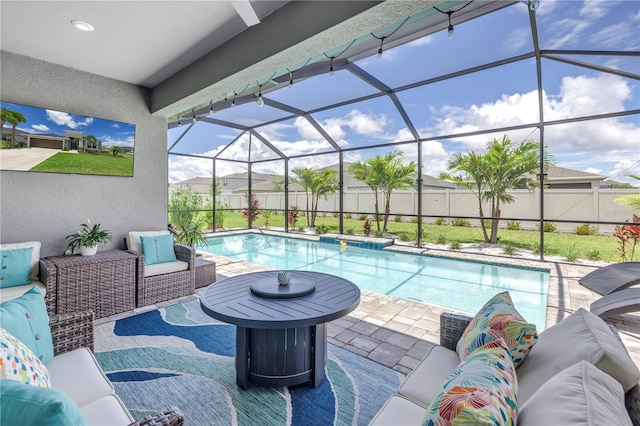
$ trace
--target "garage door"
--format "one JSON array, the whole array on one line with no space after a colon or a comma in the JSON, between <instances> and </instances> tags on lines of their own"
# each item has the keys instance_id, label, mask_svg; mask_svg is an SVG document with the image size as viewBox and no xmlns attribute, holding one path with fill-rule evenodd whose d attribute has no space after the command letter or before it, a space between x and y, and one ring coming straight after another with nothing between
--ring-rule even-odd
<instances>
[{"instance_id":1,"label":"garage door","mask_svg":"<svg viewBox=\"0 0 640 426\"><path fill-rule=\"evenodd\" d=\"M58 149L62 149L63 145L63 141L59 140L44 139L36 138L31 137L30 142L30 146L33 147L47 148Z\"/></svg>"}]
</instances>

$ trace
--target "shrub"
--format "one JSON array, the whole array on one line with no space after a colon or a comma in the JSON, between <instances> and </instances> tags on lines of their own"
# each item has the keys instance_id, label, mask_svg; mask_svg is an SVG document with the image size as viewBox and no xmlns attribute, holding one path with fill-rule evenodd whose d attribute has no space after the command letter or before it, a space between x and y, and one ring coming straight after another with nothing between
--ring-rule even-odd
<instances>
[{"instance_id":1,"label":"shrub","mask_svg":"<svg viewBox=\"0 0 640 426\"><path fill-rule=\"evenodd\" d=\"M452 226L463 227L470 227L470 223L467 219L459 218L453 218L451 222Z\"/></svg>"},{"instance_id":2,"label":"shrub","mask_svg":"<svg viewBox=\"0 0 640 426\"><path fill-rule=\"evenodd\" d=\"M504 254L511 256L512 256L515 254L516 248L511 243L507 243L503 245L503 250Z\"/></svg>"},{"instance_id":3,"label":"shrub","mask_svg":"<svg viewBox=\"0 0 640 426\"><path fill-rule=\"evenodd\" d=\"M578 256L577 250L575 244L568 249L568 250L565 256L565 259L570 262L574 262L577 260Z\"/></svg>"},{"instance_id":4,"label":"shrub","mask_svg":"<svg viewBox=\"0 0 640 426\"><path fill-rule=\"evenodd\" d=\"M438 244L442 244L442 245L446 244L447 240L447 239L446 235L442 234L438 234L436 237L436 243Z\"/></svg>"},{"instance_id":5,"label":"shrub","mask_svg":"<svg viewBox=\"0 0 640 426\"><path fill-rule=\"evenodd\" d=\"M299 214L299 207L295 205L290 207L288 214L288 222L290 226L295 227L297 223Z\"/></svg>"},{"instance_id":6,"label":"shrub","mask_svg":"<svg viewBox=\"0 0 640 426\"><path fill-rule=\"evenodd\" d=\"M345 219L352 219L352 214L348 213L346 214L345 215Z\"/></svg>"},{"instance_id":7,"label":"shrub","mask_svg":"<svg viewBox=\"0 0 640 426\"><path fill-rule=\"evenodd\" d=\"M394 222L398 223L402 221L402 216L400 215L396 215L394 218Z\"/></svg>"},{"instance_id":8,"label":"shrub","mask_svg":"<svg viewBox=\"0 0 640 426\"><path fill-rule=\"evenodd\" d=\"M544 222L543 231L544 232L549 232L549 233L553 232L557 229L556 225L550 222ZM537 226L537 229L539 229L539 223Z\"/></svg>"},{"instance_id":9,"label":"shrub","mask_svg":"<svg viewBox=\"0 0 640 426\"><path fill-rule=\"evenodd\" d=\"M318 224L320 225L316 225L315 228L317 234L323 234L328 233L331 229L331 227L329 225L325 224Z\"/></svg>"},{"instance_id":10,"label":"shrub","mask_svg":"<svg viewBox=\"0 0 640 426\"><path fill-rule=\"evenodd\" d=\"M485 229L489 230L491 229L492 221L488 219L483 220Z\"/></svg>"},{"instance_id":11,"label":"shrub","mask_svg":"<svg viewBox=\"0 0 640 426\"><path fill-rule=\"evenodd\" d=\"M380 230L381 231L375 231L374 233L375 237L381 238L384 237L384 231Z\"/></svg>"},{"instance_id":12,"label":"shrub","mask_svg":"<svg viewBox=\"0 0 640 426\"><path fill-rule=\"evenodd\" d=\"M597 231L596 227L590 225L586 223L585 223L576 227L575 231L577 235L596 235Z\"/></svg>"},{"instance_id":13,"label":"shrub","mask_svg":"<svg viewBox=\"0 0 640 426\"><path fill-rule=\"evenodd\" d=\"M365 236L369 236L371 232L371 220L368 218L366 218L363 225L363 232Z\"/></svg>"},{"instance_id":14,"label":"shrub","mask_svg":"<svg viewBox=\"0 0 640 426\"><path fill-rule=\"evenodd\" d=\"M412 217L410 222L413 224L417 224L418 222L418 218L416 217Z\"/></svg>"},{"instance_id":15,"label":"shrub","mask_svg":"<svg viewBox=\"0 0 640 426\"><path fill-rule=\"evenodd\" d=\"M300 232L304 232L305 230L305 226L301 225L297 227L297 231Z\"/></svg>"},{"instance_id":16,"label":"shrub","mask_svg":"<svg viewBox=\"0 0 640 426\"><path fill-rule=\"evenodd\" d=\"M270 223L269 220L271 215L271 211L265 210L262 214L264 220L264 224L265 228L268 228Z\"/></svg>"},{"instance_id":17,"label":"shrub","mask_svg":"<svg viewBox=\"0 0 640 426\"><path fill-rule=\"evenodd\" d=\"M434 223L434 224L438 226L443 226L447 225L447 220L445 218L441 217L438 217Z\"/></svg>"},{"instance_id":18,"label":"shrub","mask_svg":"<svg viewBox=\"0 0 640 426\"><path fill-rule=\"evenodd\" d=\"M367 215L365 214L360 214L359 216L359 220L363 221L367 219Z\"/></svg>"},{"instance_id":19,"label":"shrub","mask_svg":"<svg viewBox=\"0 0 640 426\"><path fill-rule=\"evenodd\" d=\"M510 230L515 231L520 230L520 222L514 221L508 221L506 226L508 230Z\"/></svg>"},{"instance_id":20,"label":"shrub","mask_svg":"<svg viewBox=\"0 0 640 426\"><path fill-rule=\"evenodd\" d=\"M453 250L459 250L461 249L461 245L460 242L456 241L454 241L450 243L449 248Z\"/></svg>"},{"instance_id":21,"label":"shrub","mask_svg":"<svg viewBox=\"0 0 640 426\"><path fill-rule=\"evenodd\" d=\"M399 233L399 239L404 242L407 242L417 240L414 238L412 238L411 234L404 232L403 233Z\"/></svg>"},{"instance_id":22,"label":"shrub","mask_svg":"<svg viewBox=\"0 0 640 426\"><path fill-rule=\"evenodd\" d=\"M586 258L590 260L601 260L601 255L600 251L596 248L591 248L593 249L589 249L586 254Z\"/></svg>"},{"instance_id":23,"label":"shrub","mask_svg":"<svg viewBox=\"0 0 640 426\"><path fill-rule=\"evenodd\" d=\"M540 246L539 242L535 242L533 246L532 252L535 254L540 254Z\"/></svg>"},{"instance_id":24,"label":"shrub","mask_svg":"<svg viewBox=\"0 0 640 426\"><path fill-rule=\"evenodd\" d=\"M337 212L335 212L332 214L334 218L338 218L339 217L339 213Z\"/></svg>"},{"instance_id":25,"label":"shrub","mask_svg":"<svg viewBox=\"0 0 640 426\"><path fill-rule=\"evenodd\" d=\"M354 227L349 227L345 228L345 233L349 235L353 235L355 232L355 231Z\"/></svg>"}]
</instances>

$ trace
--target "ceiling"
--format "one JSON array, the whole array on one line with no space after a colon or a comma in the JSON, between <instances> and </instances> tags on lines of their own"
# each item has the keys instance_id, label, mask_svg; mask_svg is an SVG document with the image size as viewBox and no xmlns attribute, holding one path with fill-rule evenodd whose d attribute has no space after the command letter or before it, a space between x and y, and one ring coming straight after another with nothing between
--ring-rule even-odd
<instances>
[{"instance_id":1,"label":"ceiling","mask_svg":"<svg viewBox=\"0 0 640 426\"><path fill-rule=\"evenodd\" d=\"M0 45L3 50L142 86L150 89L150 111L155 115L170 118L222 99L249 84L275 75L293 65L336 48L437 5L449 7L467 3L460 0L440 1L428 0L288 1L284 0L192 1L14 1L0 0ZM349 54L376 49L379 42L371 37ZM469 16L483 13L483 6L492 2L473 2L465 11ZM82 20L96 27L92 32L81 32L71 24L71 20ZM430 28L446 28L446 16L438 14L431 17ZM416 31L409 25L405 25L407 31Z\"/></svg>"}]
</instances>

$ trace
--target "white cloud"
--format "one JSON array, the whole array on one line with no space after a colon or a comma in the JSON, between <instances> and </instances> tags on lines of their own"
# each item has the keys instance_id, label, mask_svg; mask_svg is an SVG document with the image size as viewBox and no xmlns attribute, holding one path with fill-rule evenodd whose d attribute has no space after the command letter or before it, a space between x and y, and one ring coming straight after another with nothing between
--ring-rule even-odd
<instances>
[{"instance_id":1,"label":"white cloud","mask_svg":"<svg viewBox=\"0 0 640 426\"><path fill-rule=\"evenodd\" d=\"M31 127L35 130L41 132L46 132L50 130L50 128L44 124L38 124L36 125L32 125Z\"/></svg>"},{"instance_id":2,"label":"white cloud","mask_svg":"<svg viewBox=\"0 0 640 426\"><path fill-rule=\"evenodd\" d=\"M602 169L598 168L589 167L586 169L582 171L589 173L598 174L602 173Z\"/></svg>"},{"instance_id":3,"label":"white cloud","mask_svg":"<svg viewBox=\"0 0 640 426\"><path fill-rule=\"evenodd\" d=\"M608 13L608 7L612 2L609 0L604 1L602 0L587 0L589 1L584 1L582 7L580 8L579 15L588 18L595 19L600 18L604 16Z\"/></svg>"},{"instance_id":4,"label":"white cloud","mask_svg":"<svg viewBox=\"0 0 640 426\"><path fill-rule=\"evenodd\" d=\"M50 110L46 110L46 115L48 119L58 125L65 126L74 129L81 127L87 126L92 124L94 119L91 117L87 117L82 121L75 121L72 115L68 113Z\"/></svg>"}]
</instances>

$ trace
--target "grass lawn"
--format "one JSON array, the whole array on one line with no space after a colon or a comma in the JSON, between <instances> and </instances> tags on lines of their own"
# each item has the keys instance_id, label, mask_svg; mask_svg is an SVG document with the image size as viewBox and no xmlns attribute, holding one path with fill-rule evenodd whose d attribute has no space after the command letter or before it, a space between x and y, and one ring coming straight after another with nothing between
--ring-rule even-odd
<instances>
[{"instance_id":1,"label":"grass lawn","mask_svg":"<svg viewBox=\"0 0 640 426\"><path fill-rule=\"evenodd\" d=\"M31 169L30 171L68 173L123 176L133 176L133 155L118 156L86 154L65 152L59 152Z\"/></svg>"},{"instance_id":2,"label":"grass lawn","mask_svg":"<svg viewBox=\"0 0 640 426\"><path fill-rule=\"evenodd\" d=\"M560 256L570 261L581 259L603 260L609 262L620 262L619 244L616 237L605 235L585 236L581 235L555 232L548 232L544 234L545 248L545 254ZM484 243L481 228L431 225L424 225L423 242L438 244L444 243L449 246L456 243ZM539 235L537 231L499 229L500 245L506 246L510 245L514 247L539 252ZM389 221L388 226L389 233L404 241L416 241L417 224L411 223ZM240 228L247 227L247 221L240 213L227 211L223 223L224 228ZM355 219L344 219L344 229L346 234L350 233L363 235L363 221ZM338 218L330 217L318 217L315 225L326 225L330 227L330 232L337 233L339 224ZM268 227L284 228L285 218L283 214L274 215L272 212L268 220ZM264 215L260 215L254 223L254 228L265 228L265 223ZM299 217L298 226L306 227L306 217ZM376 230L376 223L372 222L372 237Z\"/></svg>"}]
</instances>

